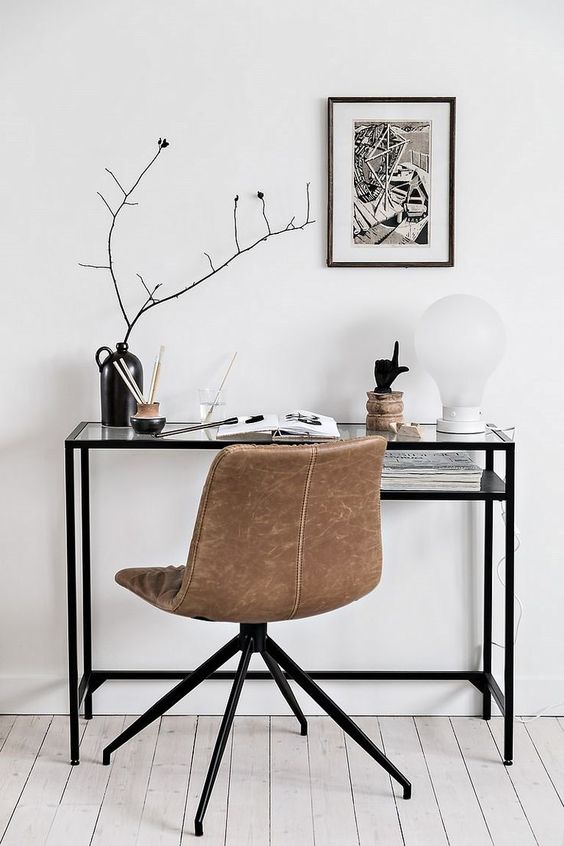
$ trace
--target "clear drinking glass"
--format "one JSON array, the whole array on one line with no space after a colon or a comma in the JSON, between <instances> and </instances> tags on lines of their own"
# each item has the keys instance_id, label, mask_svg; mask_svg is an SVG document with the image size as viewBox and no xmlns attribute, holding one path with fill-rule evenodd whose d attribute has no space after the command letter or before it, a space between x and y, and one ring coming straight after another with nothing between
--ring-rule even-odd
<instances>
[{"instance_id":1,"label":"clear drinking glass","mask_svg":"<svg viewBox=\"0 0 564 846\"><path fill-rule=\"evenodd\" d=\"M225 408L226 404L223 392L219 391L218 387L213 388L199 388L198 393L199 397L200 417L201 422L214 422L225 418Z\"/></svg>"}]
</instances>

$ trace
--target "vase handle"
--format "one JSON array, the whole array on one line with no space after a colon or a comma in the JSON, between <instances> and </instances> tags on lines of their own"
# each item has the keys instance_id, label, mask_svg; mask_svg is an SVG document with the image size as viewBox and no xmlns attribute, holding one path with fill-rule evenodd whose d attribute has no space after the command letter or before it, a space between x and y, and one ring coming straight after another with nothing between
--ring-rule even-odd
<instances>
[{"instance_id":1,"label":"vase handle","mask_svg":"<svg viewBox=\"0 0 564 846\"><path fill-rule=\"evenodd\" d=\"M106 346L102 346L97 350L95 355L95 359L100 371L101 371L104 363L107 359L104 359L104 361L100 361L100 355L103 351L107 351L111 356L114 351L110 347Z\"/></svg>"}]
</instances>

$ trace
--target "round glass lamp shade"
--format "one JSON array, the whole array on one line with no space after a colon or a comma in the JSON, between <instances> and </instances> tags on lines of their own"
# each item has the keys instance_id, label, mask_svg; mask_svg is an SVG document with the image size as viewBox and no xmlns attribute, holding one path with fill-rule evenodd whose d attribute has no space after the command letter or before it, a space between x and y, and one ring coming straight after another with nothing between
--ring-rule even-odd
<instances>
[{"instance_id":1,"label":"round glass lamp shade","mask_svg":"<svg viewBox=\"0 0 564 846\"><path fill-rule=\"evenodd\" d=\"M500 316L490 304L475 296L459 294L445 297L432 304L425 312L416 330L415 345L419 359L438 385L443 407L443 415L437 422L437 429L442 432L471 434L485 431L481 405L486 382L502 358L505 347L505 331Z\"/></svg>"}]
</instances>

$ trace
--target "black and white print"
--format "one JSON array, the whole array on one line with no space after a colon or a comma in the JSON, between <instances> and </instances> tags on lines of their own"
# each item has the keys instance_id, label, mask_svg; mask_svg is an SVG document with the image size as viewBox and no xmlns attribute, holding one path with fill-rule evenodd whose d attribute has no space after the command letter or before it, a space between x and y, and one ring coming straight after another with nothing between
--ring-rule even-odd
<instances>
[{"instance_id":1,"label":"black and white print","mask_svg":"<svg viewBox=\"0 0 564 846\"><path fill-rule=\"evenodd\" d=\"M431 195L431 121L379 121L353 120L353 180L352 241L354 245L385 246L390 247L429 246Z\"/></svg>"}]
</instances>

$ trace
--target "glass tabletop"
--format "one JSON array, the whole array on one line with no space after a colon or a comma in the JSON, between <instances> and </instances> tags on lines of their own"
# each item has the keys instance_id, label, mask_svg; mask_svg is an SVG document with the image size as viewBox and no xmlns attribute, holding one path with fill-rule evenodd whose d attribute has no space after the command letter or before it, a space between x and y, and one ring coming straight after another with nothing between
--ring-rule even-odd
<instances>
[{"instance_id":1,"label":"glass tabletop","mask_svg":"<svg viewBox=\"0 0 564 846\"><path fill-rule=\"evenodd\" d=\"M282 442L268 434L253 434L252 438L244 437L230 440L218 439L216 427L204 430L182 433L165 438L156 438L151 435L138 435L129 427L107 427L98 422L87 422L79 424L66 441L78 447L151 448L207 448L218 449L230 443L265 443ZM378 436L387 438L389 449L484 449L491 448L503 449L514 442L504 432L491 424L487 428L485 433L468 435L452 434L438 432L434 424L420 424L422 437L418 438L401 434L387 433L367 433L365 423L338 423L341 440L346 440L364 437ZM188 422L181 423L172 422L166 424L164 432L197 424ZM283 443L304 443L303 439L290 440L284 437Z\"/></svg>"}]
</instances>

